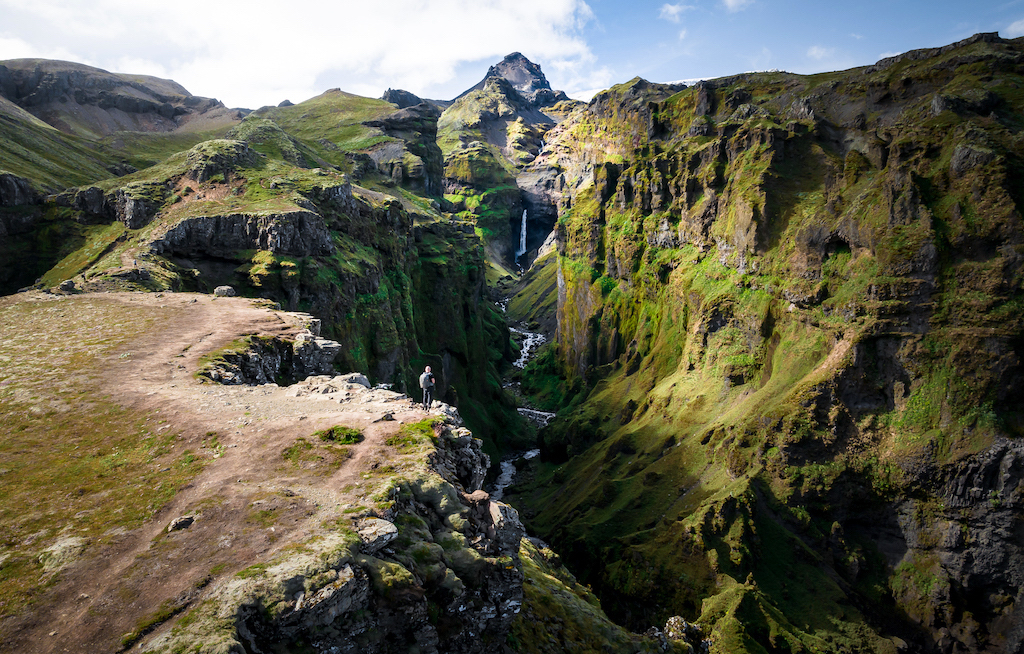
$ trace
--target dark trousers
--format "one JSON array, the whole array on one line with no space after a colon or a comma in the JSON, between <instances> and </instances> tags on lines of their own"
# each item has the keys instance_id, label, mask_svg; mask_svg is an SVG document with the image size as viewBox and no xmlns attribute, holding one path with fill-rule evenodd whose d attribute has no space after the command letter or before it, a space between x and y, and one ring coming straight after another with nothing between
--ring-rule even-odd
<instances>
[{"instance_id":1,"label":"dark trousers","mask_svg":"<svg viewBox=\"0 0 1024 654\"><path fill-rule=\"evenodd\" d=\"M434 392L434 387L431 386L423 389L423 401L424 409L428 410L433 400Z\"/></svg>"}]
</instances>

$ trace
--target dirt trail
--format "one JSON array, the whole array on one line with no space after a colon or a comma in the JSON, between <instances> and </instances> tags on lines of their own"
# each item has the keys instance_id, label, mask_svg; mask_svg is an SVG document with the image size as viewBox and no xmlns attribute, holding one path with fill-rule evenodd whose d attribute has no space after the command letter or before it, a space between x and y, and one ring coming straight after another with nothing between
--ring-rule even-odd
<instances>
[{"instance_id":1,"label":"dirt trail","mask_svg":"<svg viewBox=\"0 0 1024 654\"><path fill-rule=\"evenodd\" d=\"M393 451L384 441L404 423L420 421L428 416L410 400L340 403L309 396L294 397L278 386L224 386L200 383L195 376L201 356L250 334L288 336L300 331L285 315L255 305L253 300L181 293L151 294L106 294L115 301L149 307L160 316L154 325L121 352L109 355L96 389L139 414L157 414L162 422L156 431L180 434L177 446L209 457L207 467L147 524L87 553L85 558L66 570L30 615L20 617L3 646L4 651L43 652L117 651L121 637L166 602L177 608L197 599L207 583L269 558L282 547L310 539L328 522L357 512L367 504L365 475L393 460ZM315 462L292 465L281 456L284 449L316 431L340 424L363 430L365 441L351 447L351 457L336 468ZM199 515L191 528L167 533L168 522L181 515ZM377 422L385 413L393 413L394 421Z\"/></svg>"}]
</instances>

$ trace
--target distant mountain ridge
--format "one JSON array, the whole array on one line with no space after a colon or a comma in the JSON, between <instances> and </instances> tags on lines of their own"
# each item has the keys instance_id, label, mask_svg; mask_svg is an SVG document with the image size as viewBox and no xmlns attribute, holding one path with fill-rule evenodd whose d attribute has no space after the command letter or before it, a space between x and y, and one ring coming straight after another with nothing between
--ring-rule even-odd
<instances>
[{"instance_id":1,"label":"distant mountain ridge","mask_svg":"<svg viewBox=\"0 0 1024 654\"><path fill-rule=\"evenodd\" d=\"M218 100L196 96L174 81L143 75L118 74L78 63L38 59L14 59L0 62L0 96L50 125L66 133L97 139L120 131L165 132L226 127L238 122L249 111L244 109L230 109Z\"/></svg>"}]
</instances>

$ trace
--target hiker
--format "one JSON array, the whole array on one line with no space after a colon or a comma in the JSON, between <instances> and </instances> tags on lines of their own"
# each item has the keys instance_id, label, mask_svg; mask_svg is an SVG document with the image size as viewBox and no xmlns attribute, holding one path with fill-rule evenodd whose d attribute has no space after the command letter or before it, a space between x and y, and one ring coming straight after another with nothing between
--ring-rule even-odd
<instances>
[{"instance_id":1,"label":"hiker","mask_svg":"<svg viewBox=\"0 0 1024 654\"><path fill-rule=\"evenodd\" d=\"M432 403L435 383L435 378L431 371L431 368L428 364L418 380L423 391L423 402L424 410L429 410Z\"/></svg>"}]
</instances>

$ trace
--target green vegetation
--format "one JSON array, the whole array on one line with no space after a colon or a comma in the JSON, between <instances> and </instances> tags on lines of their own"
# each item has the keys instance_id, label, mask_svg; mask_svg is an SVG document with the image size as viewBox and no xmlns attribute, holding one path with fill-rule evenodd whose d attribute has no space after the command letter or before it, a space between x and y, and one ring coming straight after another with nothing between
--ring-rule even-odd
<instances>
[{"instance_id":1,"label":"green vegetation","mask_svg":"<svg viewBox=\"0 0 1024 654\"><path fill-rule=\"evenodd\" d=\"M424 444L430 444L436 437L435 430L435 426L438 422L438 418L428 418L419 422L402 425L398 432L388 438L385 442L388 446L394 447L402 451L411 449Z\"/></svg>"},{"instance_id":2,"label":"green vegetation","mask_svg":"<svg viewBox=\"0 0 1024 654\"><path fill-rule=\"evenodd\" d=\"M54 581L56 572L114 538L120 529L134 529L152 518L203 466L206 460L183 449L181 433L159 429L160 413L139 414L116 404L102 394L102 372L120 364L124 343L144 332L157 317L151 312L96 296L49 303L0 302L0 321L5 337L0 346L0 417L6 434L0 445L3 483L0 487L0 518L7 527L0 543L4 557L0 572L0 615L15 615L39 596L39 590ZM53 470L64 470L66 474L54 475Z\"/></svg>"},{"instance_id":3,"label":"green vegetation","mask_svg":"<svg viewBox=\"0 0 1024 654\"><path fill-rule=\"evenodd\" d=\"M679 614L709 627L714 651L895 651L887 617L902 612L916 623L950 624L944 611L967 611L995 621L1003 608L956 598L957 572L937 564L914 545L899 566L891 569L872 543L871 522L894 501L908 502L930 517L917 527L931 539L941 539L939 523L962 519L942 498L943 489L921 480L952 473L1001 437L1024 434L1020 410L1008 397L999 357L978 350L982 338L1001 353L1020 350L1022 278L1008 269L1020 254L1003 236L1018 233L1021 195L1011 181L1024 152L1003 126L1022 120L1020 100L1001 95L999 125L976 103L998 103L980 89L1009 89L1024 82L1015 68L987 78L981 68L908 60L883 71L864 69L807 78L783 73L751 74L670 95L637 79L611 89L564 123L560 146L570 153L603 151L590 184L579 181L559 218L560 255L552 255L559 282L558 337L524 372L522 388L536 406L558 411L559 419L540 433L544 460L531 463L531 481L510 497L529 517L527 527L554 544L617 622L639 631ZM880 124L865 96L886 88L903 108L887 149L868 141L845 152L816 132L824 120L840 125L842 108L863 101L864 135ZM552 275L542 266L510 306L520 315L540 315L540 292ZM938 59L1016 56L1017 44L979 42ZM925 79L954 108L938 112L930 91L900 92ZM816 116L794 114L792 100L807 98ZM1002 510L996 492L983 510ZM696 116L697 101L705 102L709 114Z\"/></svg>"},{"instance_id":4,"label":"green vegetation","mask_svg":"<svg viewBox=\"0 0 1024 654\"><path fill-rule=\"evenodd\" d=\"M0 150L0 173L7 172L29 180L38 192L53 192L70 186L85 184L112 176L108 168L116 164L120 157L108 149L88 140L63 133L38 121L23 121L2 119L0 123L0 140L4 145Z\"/></svg>"},{"instance_id":5,"label":"green vegetation","mask_svg":"<svg viewBox=\"0 0 1024 654\"><path fill-rule=\"evenodd\" d=\"M313 436L318 438L323 441L340 445L355 444L363 441L364 437L360 430L343 426L337 425L328 429L314 432Z\"/></svg>"},{"instance_id":6,"label":"green vegetation","mask_svg":"<svg viewBox=\"0 0 1024 654\"><path fill-rule=\"evenodd\" d=\"M391 140L378 129L366 126L362 123L394 113L394 106L381 100L362 97L336 90L330 90L319 96L290 107L264 108L252 114L249 120L268 120L278 125L280 129L300 140L319 157L344 170L350 169L345 157L345 152L364 151L380 143Z\"/></svg>"}]
</instances>

